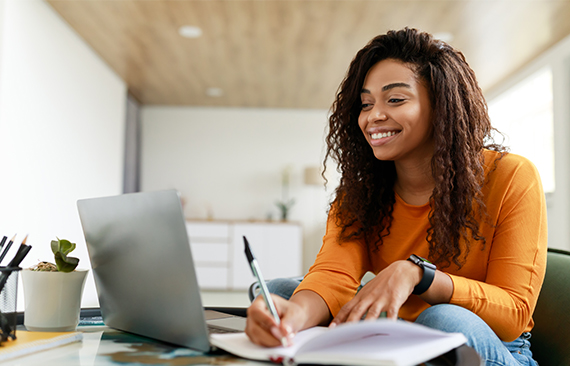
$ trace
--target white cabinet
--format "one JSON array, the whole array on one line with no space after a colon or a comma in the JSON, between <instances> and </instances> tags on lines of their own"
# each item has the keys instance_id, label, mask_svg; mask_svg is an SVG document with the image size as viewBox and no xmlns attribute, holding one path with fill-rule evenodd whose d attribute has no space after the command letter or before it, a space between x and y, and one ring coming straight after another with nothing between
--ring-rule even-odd
<instances>
[{"instance_id":1,"label":"white cabinet","mask_svg":"<svg viewBox=\"0 0 570 366\"><path fill-rule=\"evenodd\" d=\"M187 221L187 228L193 257L200 287L204 289L229 289L236 290L246 289L255 281L244 253L243 235L247 237L248 241L266 279L297 276L303 275L301 271L302 255L302 232L301 225L290 223L251 222Z\"/></svg>"}]
</instances>

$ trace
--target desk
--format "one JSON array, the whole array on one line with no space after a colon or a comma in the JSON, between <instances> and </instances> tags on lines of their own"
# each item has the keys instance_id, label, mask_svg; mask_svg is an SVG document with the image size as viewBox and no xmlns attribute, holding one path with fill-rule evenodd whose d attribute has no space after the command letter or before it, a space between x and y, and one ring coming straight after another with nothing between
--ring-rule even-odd
<instances>
[{"instance_id":1,"label":"desk","mask_svg":"<svg viewBox=\"0 0 570 366\"><path fill-rule=\"evenodd\" d=\"M146 365L161 366L196 365L214 365L267 366L276 364L251 361L235 357L222 351L212 354L207 354L163 343L147 338L126 333L103 326L79 326L77 330L83 332L83 341L70 344L7 361L7 364L15 366L117 366L141 366ZM450 365L463 366L478 366L482 365L480 358L472 348L464 345L430 362L428 366L446 366ZM223 311L237 315L243 315L245 309L237 308L207 308L213 310ZM90 316L96 316L98 311L89 313ZM82 315L87 312L82 310Z\"/></svg>"},{"instance_id":2,"label":"desk","mask_svg":"<svg viewBox=\"0 0 570 366\"><path fill-rule=\"evenodd\" d=\"M188 365L222 365L261 366L274 365L276 364L258 362L237 358L222 352L215 354L205 354L184 348L180 348L122 332L104 326L79 327L78 329L83 332L83 341L40 352L8 361L6 363L15 366L103 366L120 365L124 366L161 365L167 366ZM465 366L477 366L481 364L479 358L472 348L466 346L462 346L446 355L446 360L435 360L429 363L430 366L451 365L455 364Z\"/></svg>"},{"instance_id":3,"label":"desk","mask_svg":"<svg viewBox=\"0 0 570 366\"><path fill-rule=\"evenodd\" d=\"M181 348L111 329L105 326L90 326L86 327L78 327L78 331L83 331L83 341L70 344L7 361L8 365L19 366L102 366L119 365L123 366L162 365L166 366L189 365L237 365L246 366L263 365L267 366L268 364L241 359L221 352L217 354L205 354L185 348Z\"/></svg>"}]
</instances>

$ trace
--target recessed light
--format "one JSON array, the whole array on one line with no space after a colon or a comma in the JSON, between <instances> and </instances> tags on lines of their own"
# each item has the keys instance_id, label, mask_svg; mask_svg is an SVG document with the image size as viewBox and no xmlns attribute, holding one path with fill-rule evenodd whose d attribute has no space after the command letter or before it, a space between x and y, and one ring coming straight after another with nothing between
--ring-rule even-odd
<instances>
[{"instance_id":1,"label":"recessed light","mask_svg":"<svg viewBox=\"0 0 570 366\"><path fill-rule=\"evenodd\" d=\"M452 33L448 32L437 32L433 34L433 37L447 43L452 42L454 38L454 36Z\"/></svg>"},{"instance_id":2,"label":"recessed light","mask_svg":"<svg viewBox=\"0 0 570 366\"><path fill-rule=\"evenodd\" d=\"M217 87L211 87L206 89L206 95L212 97L220 97L224 94L222 89Z\"/></svg>"},{"instance_id":3,"label":"recessed light","mask_svg":"<svg viewBox=\"0 0 570 366\"><path fill-rule=\"evenodd\" d=\"M194 26L184 25L186 26L181 26L179 29L179 34L184 37L187 38L197 38L201 36L202 32L201 28Z\"/></svg>"}]
</instances>

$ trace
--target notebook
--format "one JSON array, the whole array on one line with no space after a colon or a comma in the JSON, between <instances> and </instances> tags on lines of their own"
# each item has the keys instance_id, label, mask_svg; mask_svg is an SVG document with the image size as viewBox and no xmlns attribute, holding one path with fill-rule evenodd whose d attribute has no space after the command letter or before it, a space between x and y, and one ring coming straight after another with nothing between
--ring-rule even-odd
<instances>
[{"instance_id":1,"label":"notebook","mask_svg":"<svg viewBox=\"0 0 570 366\"><path fill-rule=\"evenodd\" d=\"M214 324L216 328L231 331L243 331L245 327L245 318L217 312L210 312L203 309L183 213L178 192L174 190L126 194L117 196L78 200L77 205L92 267L104 323L109 327L206 352L211 349L207 321Z\"/></svg>"},{"instance_id":2,"label":"notebook","mask_svg":"<svg viewBox=\"0 0 570 366\"><path fill-rule=\"evenodd\" d=\"M18 339L5 341L0 348L0 363L10 359L41 351L71 343L81 341L83 335L79 332L33 332L21 330L17 330L16 335Z\"/></svg>"}]
</instances>

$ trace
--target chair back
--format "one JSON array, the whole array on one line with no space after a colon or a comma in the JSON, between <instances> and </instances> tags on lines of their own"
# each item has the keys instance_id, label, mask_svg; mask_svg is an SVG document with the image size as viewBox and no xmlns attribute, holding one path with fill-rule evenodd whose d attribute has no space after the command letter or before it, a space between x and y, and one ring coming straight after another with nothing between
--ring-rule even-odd
<instances>
[{"instance_id":1,"label":"chair back","mask_svg":"<svg viewBox=\"0 0 570 366\"><path fill-rule=\"evenodd\" d=\"M556 249L548 249L546 275L533 317L535 325L532 331L531 348L535 360L541 365L556 366L570 366L570 252Z\"/></svg>"}]
</instances>

